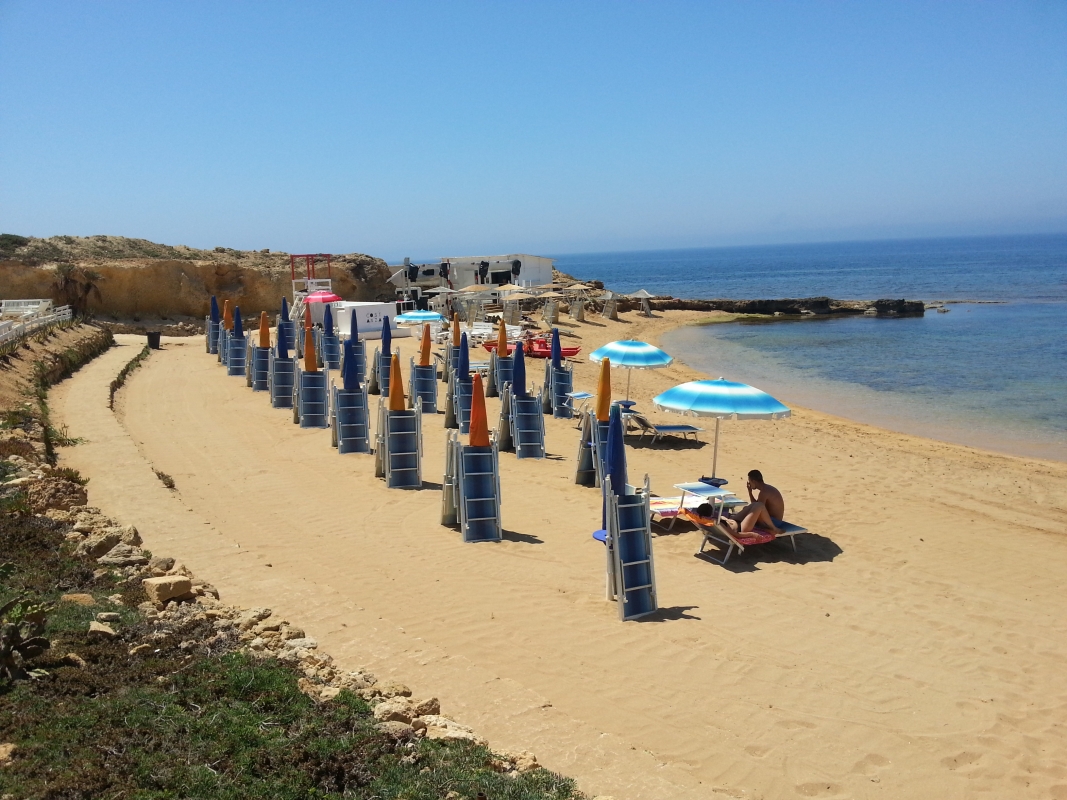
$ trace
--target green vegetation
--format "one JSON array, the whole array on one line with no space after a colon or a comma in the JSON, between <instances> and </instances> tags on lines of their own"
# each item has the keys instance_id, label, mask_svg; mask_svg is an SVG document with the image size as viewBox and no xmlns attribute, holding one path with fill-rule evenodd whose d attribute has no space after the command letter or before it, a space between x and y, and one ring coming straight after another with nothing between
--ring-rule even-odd
<instances>
[{"instance_id":1,"label":"green vegetation","mask_svg":"<svg viewBox=\"0 0 1067 800\"><path fill-rule=\"evenodd\" d=\"M446 797L474 798L480 790L491 800L579 800L573 782L540 768L511 778L493 771L491 751L471 743L399 739L378 729L367 703L349 691L326 703L314 701L299 691L296 669L273 659L258 660L239 652L213 652L203 647L215 633L209 621L178 636L161 636L132 607L144 600L143 590L123 584L120 573L95 574L92 563L73 557L63 539L63 527L45 518L0 519L0 550L16 564L13 592L33 592L54 603L62 592L91 593L97 606L60 603L44 629L53 646L27 661L37 678L0 686L0 741L16 745L12 761L0 771L0 795L47 800L114 798L233 800L240 798L358 798L365 800L441 800ZM115 639L91 639L85 630L97 611L119 612ZM121 590L123 605L112 604L105 596ZM146 640L151 646L132 656L129 650ZM197 639L202 647L190 648L188 639Z\"/></svg>"},{"instance_id":2,"label":"green vegetation","mask_svg":"<svg viewBox=\"0 0 1067 800\"><path fill-rule=\"evenodd\" d=\"M150 347L146 344L139 353L124 366L115 379L111 381L109 399L109 408L114 409L114 400L116 392L123 386L130 373L135 369L150 355L151 351Z\"/></svg>"}]
</instances>

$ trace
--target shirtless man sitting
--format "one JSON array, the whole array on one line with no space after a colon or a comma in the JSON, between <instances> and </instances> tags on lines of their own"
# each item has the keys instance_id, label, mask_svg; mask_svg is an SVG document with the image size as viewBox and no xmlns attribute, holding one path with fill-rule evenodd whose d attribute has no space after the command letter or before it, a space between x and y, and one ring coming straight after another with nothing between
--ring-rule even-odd
<instances>
[{"instance_id":1,"label":"shirtless man sitting","mask_svg":"<svg viewBox=\"0 0 1067 800\"><path fill-rule=\"evenodd\" d=\"M758 529L778 535L782 531L777 527L784 518L785 505L783 496L779 490L764 482L762 474L759 470L753 470L748 473L747 487L750 503L738 511L723 517L723 522L731 527L735 533L746 533Z\"/></svg>"}]
</instances>

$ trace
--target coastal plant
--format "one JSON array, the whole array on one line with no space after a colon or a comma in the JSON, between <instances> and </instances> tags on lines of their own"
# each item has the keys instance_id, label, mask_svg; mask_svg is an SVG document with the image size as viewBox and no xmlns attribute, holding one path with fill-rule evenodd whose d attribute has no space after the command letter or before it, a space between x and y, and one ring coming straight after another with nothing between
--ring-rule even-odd
<instances>
[{"instance_id":1,"label":"coastal plant","mask_svg":"<svg viewBox=\"0 0 1067 800\"><path fill-rule=\"evenodd\" d=\"M84 486L89 482L89 478L82 476L78 470L68 467L64 467L46 466L43 471L46 477L59 478L65 480Z\"/></svg>"},{"instance_id":2,"label":"coastal plant","mask_svg":"<svg viewBox=\"0 0 1067 800\"><path fill-rule=\"evenodd\" d=\"M41 654L50 648L50 641L42 636L48 615L53 609L52 605L34 601L29 593L19 593L13 598L0 605L0 681L12 682L38 675L25 669L25 662ZM5 582L16 572L12 563L0 564L0 594L4 589Z\"/></svg>"},{"instance_id":3,"label":"coastal plant","mask_svg":"<svg viewBox=\"0 0 1067 800\"><path fill-rule=\"evenodd\" d=\"M110 385L109 408L114 410L114 398L116 393L124 384L130 373L135 369L150 355L151 351L150 347L146 344L139 353L124 366Z\"/></svg>"},{"instance_id":4,"label":"coastal plant","mask_svg":"<svg viewBox=\"0 0 1067 800\"><path fill-rule=\"evenodd\" d=\"M172 477L172 476L157 469L153 468L153 471L166 488L172 490L176 490L176 485Z\"/></svg>"},{"instance_id":5,"label":"coastal plant","mask_svg":"<svg viewBox=\"0 0 1067 800\"><path fill-rule=\"evenodd\" d=\"M56 270L56 277L53 283L53 287L57 298L64 304L70 306L75 315L84 316L87 312L90 297L94 297L99 301L103 299L98 284L103 278L100 273L88 268L67 263L57 265Z\"/></svg>"}]
</instances>

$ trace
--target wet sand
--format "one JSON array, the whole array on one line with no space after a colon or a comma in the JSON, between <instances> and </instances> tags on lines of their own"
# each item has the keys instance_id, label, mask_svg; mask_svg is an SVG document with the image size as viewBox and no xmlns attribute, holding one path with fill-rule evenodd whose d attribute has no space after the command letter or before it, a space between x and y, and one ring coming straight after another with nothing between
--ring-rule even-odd
<instances>
[{"instance_id":1,"label":"wet sand","mask_svg":"<svg viewBox=\"0 0 1067 800\"><path fill-rule=\"evenodd\" d=\"M444 415L425 418L424 491L391 491L373 477L373 458L332 452L327 431L302 429L206 356L201 338L169 340L129 379L115 415L107 409L107 384L144 340L119 336L122 343L53 391L54 415L88 443L61 451L62 461L89 476L89 502L140 529L149 550L181 559L232 603L269 606L302 627L342 664L405 681L421 696L439 696L445 713L475 728L499 749L531 749L547 767L575 776L585 791L633 800L721 797L1067 797L1067 687L1062 678L1067 646L1067 465L993 454L882 430L800 408L787 421L724 422L718 470L740 489L745 471L756 466L786 495L789 519L810 529L795 555L783 542L752 549L723 567L695 556L700 537L681 526L654 539L661 613L643 622L619 623L614 605L603 600L603 548L589 534L600 525L599 491L573 484L578 432L572 422L547 419L549 459L532 462L501 454L505 542L465 546L456 531L439 526ZM655 494L673 495L672 485L709 472L710 435L702 443L628 447L631 483L648 472ZM595 390L596 367L585 356L603 342L632 337L655 342L665 330L708 315L673 311L653 319L576 325L583 349L575 367L575 389ZM653 394L697 374L680 363L665 370L633 373L631 396L648 412ZM152 467L172 475L178 491L164 489ZM530 381L540 381L542 364L529 363ZM415 340L400 339L405 365ZM619 370L613 382L620 396L626 380Z\"/></svg>"}]
</instances>

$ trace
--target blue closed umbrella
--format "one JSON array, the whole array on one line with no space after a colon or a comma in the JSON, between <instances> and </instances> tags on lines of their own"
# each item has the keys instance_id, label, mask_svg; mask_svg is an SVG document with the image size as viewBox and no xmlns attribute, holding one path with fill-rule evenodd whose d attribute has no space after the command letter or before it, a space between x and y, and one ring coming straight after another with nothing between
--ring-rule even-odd
<instances>
[{"instance_id":1,"label":"blue closed umbrella","mask_svg":"<svg viewBox=\"0 0 1067 800\"><path fill-rule=\"evenodd\" d=\"M629 400L630 377L630 369L653 369L665 367L672 363L673 357L660 349L650 344L634 340L624 340L609 343L592 352L589 357L591 361L598 363L605 358L609 359L612 368L619 367L628 369L626 399Z\"/></svg>"},{"instance_id":2,"label":"blue closed umbrella","mask_svg":"<svg viewBox=\"0 0 1067 800\"><path fill-rule=\"evenodd\" d=\"M623 427L620 407L616 405L611 408L609 419L606 447L605 471L610 480L611 492L617 496L623 495L628 482L627 474ZM607 516L608 498L605 491L603 498L604 515L603 524L604 529L608 528Z\"/></svg>"},{"instance_id":3,"label":"blue closed umbrella","mask_svg":"<svg viewBox=\"0 0 1067 800\"><path fill-rule=\"evenodd\" d=\"M358 390L359 384L355 351L355 340L349 339L343 343L344 351L344 356L342 366L342 378L344 391L348 392Z\"/></svg>"},{"instance_id":4,"label":"blue closed umbrella","mask_svg":"<svg viewBox=\"0 0 1067 800\"><path fill-rule=\"evenodd\" d=\"M356 310L355 308L350 308L350 330L349 339L354 342L358 340L358 322Z\"/></svg>"},{"instance_id":5,"label":"blue closed umbrella","mask_svg":"<svg viewBox=\"0 0 1067 800\"><path fill-rule=\"evenodd\" d=\"M457 368L457 379L465 381L470 379L469 368L469 358L467 334L465 332L461 335L460 350Z\"/></svg>"},{"instance_id":6,"label":"blue closed umbrella","mask_svg":"<svg viewBox=\"0 0 1067 800\"><path fill-rule=\"evenodd\" d=\"M390 320L388 316L383 318L382 336L381 334L382 346L382 354L388 356L391 354L391 331Z\"/></svg>"},{"instance_id":7,"label":"blue closed umbrella","mask_svg":"<svg viewBox=\"0 0 1067 800\"><path fill-rule=\"evenodd\" d=\"M332 335L334 330L334 323L333 319L332 308L330 304L325 304L324 315L324 323L323 321L324 333L327 335Z\"/></svg>"},{"instance_id":8,"label":"blue closed umbrella","mask_svg":"<svg viewBox=\"0 0 1067 800\"><path fill-rule=\"evenodd\" d=\"M525 397L527 394L527 385L524 355L524 351L521 341L516 347L513 354L513 369L512 384L514 394L519 397Z\"/></svg>"},{"instance_id":9,"label":"blue closed umbrella","mask_svg":"<svg viewBox=\"0 0 1067 800\"><path fill-rule=\"evenodd\" d=\"M551 351L551 364L553 369L561 369L562 365L562 358L559 332L557 328L552 328Z\"/></svg>"},{"instance_id":10,"label":"blue closed umbrella","mask_svg":"<svg viewBox=\"0 0 1067 800\"><path fill-rule=\"evenodd\" d=\"M289 321L289 313L288 304L286 298L283 296L281 300L281 321L285 322Z\"/></svg>"},{"instance_id":11,"label":"blue closed umbrella","mask_svg":"<svg viewBox=\"0 0 1067 800\"><path fill-rule=\"evenodd\" d=\"M715 444L713 454L713 477L715 477L720 423L722 419L779 419L789 417L791 412L789 408L768 394L752 386L719 378L715 380L693 381L673 387L653 399L654 405L664 411L695 416L714 417L716 421Z\"/></svg>"},{"instance_id":12,"label":"blue closed umbrella","mask_svg":"<svg viewBox=\"0 0 1067 800\"><path fill-rule=\"evenodd\" d=\"M210 321L213 323L218 323L220 318L220 314L216 296L212 295L210 299Z\"/></svg>"},{"instance_id":13,"label":"blue closed umbrella","mask_svg":"<svg viewBox=\"0 0 1067 800\"><path fill-rule=\"evenodd\" d=\"M234 312L234 322L233 335L235 338L239 338L243 336L243 329L242 318L239 306L236 306Z\"/></svg>"},{"instance_id":14,"label":"blue closed umbrella","mask_svg":"<svg viewBox=\"0 0 1067 800\"><path fill-rule=\"evenodd\" d=\"M286 326L282 325L277 326L276 347L276 357L282 359L289 359L286 329Z\"/></svg>"}]
</instances>

